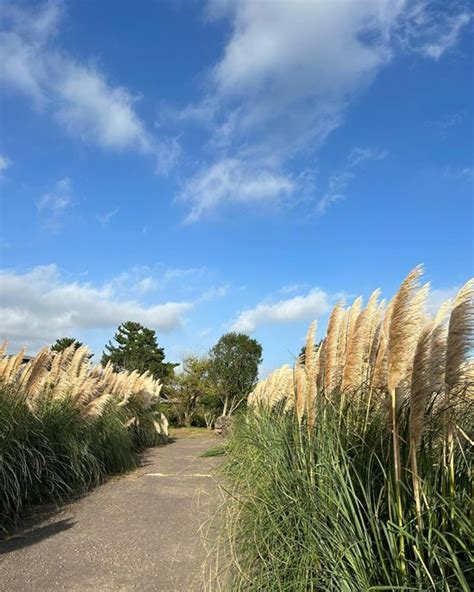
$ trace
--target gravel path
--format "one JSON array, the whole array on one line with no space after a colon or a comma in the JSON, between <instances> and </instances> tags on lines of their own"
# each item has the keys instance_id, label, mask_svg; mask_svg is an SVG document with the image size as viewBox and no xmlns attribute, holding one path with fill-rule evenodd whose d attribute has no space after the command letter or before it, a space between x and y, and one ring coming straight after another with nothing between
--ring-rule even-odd
<instances>
[{"instance_id":1,"label":"gravel path","mask_svg":"<svg viewBox=\"0 0 474 592\"><path fill-rule=\"evenodd\" d=\"M209 578L205 573L204 563L206 556L205 532L210 516L219 503L218 485L212 475L219 458L200 458L201 453L216 443L213 435L206 435L179 437L167 446L149 451L145 456L143 466L129 475L109 481L83 498L64 507L58 512L24 529L8 540L0 542L0 589L5 592L106 591L141 591L191 592L206 590Z\"/></svg>"}]
</instances>

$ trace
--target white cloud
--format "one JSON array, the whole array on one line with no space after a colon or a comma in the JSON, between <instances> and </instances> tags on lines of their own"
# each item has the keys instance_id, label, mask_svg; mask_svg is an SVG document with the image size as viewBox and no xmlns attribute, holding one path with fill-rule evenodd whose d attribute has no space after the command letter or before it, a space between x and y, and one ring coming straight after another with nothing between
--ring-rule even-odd
<instances>
[{"instance_id":1,"label":"white cloud","mask_svg":"<svg viewBox=\"0 0 474 592\"><path fill-rule=\"evenodd\" d=\"M0 179L2 179L4 175L4 172L10 167L11 163L11 162L8 158L3 155L0 154Z\"/></svg>"},{"instance_id":2,"label":"white cloud","mask_svg":"<svg viewBox=\"0 0 474 592\"><path fill-rule=\"evenodd\" d=\"M145 153L152 152L152 141L143 123L134 110L133 103L137 100L127 89L110 86L102 73L91 67L84 67L60 56L54 54L48 56L46 61L49 68L50 82L56 95L57 101L55 116L65 129L84 140L93 142L107 149L121 150L126 148L137 149Z\"/></svg>"},{"instance_id":3,"label":"white cloud","mask_svg":"<svg viewBox=\"0 0 474 592\"><path fill-rule=\"evenodd\" d=\"M369 160L381 160L385 158L387 154L385 151L375 150L364 148L356 148L351 151L348 157L344 168L336 174L330 176L327 190L318 203L316 209L317 213L321 215L335 202L345 199L345 193L350 182L355 176L355 169L363 162Z\"/></svg>"},{"instance_id":4,"label":"white cloud","mask_svg":"<svg viewBox=\"0 0 474 592\"><path fill-rule=\"evenodd\" d=\"M293 293L298 292L306 288L308 286L305 284L289 284L284 286L278 291L282 294L289 294Z\"/></svg>"},{"instance_id":5,"label":"white cloud","mask_svg":"<svg viewBox=\"0 0 474 592\"><path fill-rule=\"evenodd\" d=\"M203 329L198 332L198 336L201 338L205 338L209 336L212 333L213 329L208 327Z\"/></svg>"},{"instance_id":6,"label":"white cloud","mask_svg":"<svg viewBox=\"0 0 474 592\"><path fill-rule=\"evenodd\" d=\"M210 270L206 267L202 267L184 268L174 268L166 269L163 275L163 282L167 283L173 281L186 279L189 281L190 278L199 279L204 277L208 274Z\"/></svg>"},{"instance_id":7,"label":"white cloud","mask_svg":"<svg viewBox=\"0 0 474 592\"><path fill-rule=\"evenodd\" d=\"M449 179L453 179L462 180L472 183L474 180L474 165L462 166L451 166L453 165L445 167L444 172L444 177Z\"/></svg>"},{"instance_id":8,"label":"white cloud","mask_svg":"<svg viewBox=\"0 0 474 592\"><path fill-rule=\"evenodd\" d=\"M121 299L111 283L101 288L87 283L65 281L56 265L34 267L30 272L22 273L11 270L0 270L0 280L2 295L0 310L0 337L9 339L13 345L19 346L25 344L34 349L57 338L76 331L105 328L114 328L123 321L132 320L166 333L174 330L184 325L186 314L192 310L195 304L190 301L177 302L171 301L155 305L144 305L133 299Z\"/></svg>"},{"instance_id":9,"label":"white cloud","mask_svg":"<svg viewBox=\"0 0 474 592\"><path fill-rule=\"evenodd\" d=\"M429 294L427 306L429 313L434 315L438 311L440 307L445 301L449 300L453 300L459 291L461 286L453 286L455 287L445 288L432 289Z\"/></svg>"},{"instance_id":10,"label":"white cloud","mask_svg":"<svg viewBox=\"0 0 474 592\"><path fill-rule=\"evenodd\" d=\"M168 175L172 169L176 166L182 155L182 148L178 141L178 138L173 138L161 142L156 148L156 165L155 170L157 174L164 175Z\"/></svg>"},{"instance_id":11,"label":"white cloud","mask_svg":"<svg viewBox=\"0 0 474 592\"><path fill-rule=\"evenodd\" d=\"M194 302L200 301L224 295L219 293L223 288L208 288L212 273L207 267L184 268L166 268L164 264L160 263L153 266L136 266L115 276L107 283L107 287L123 299L137 295L143 295L158 291L186 293L188 299L189 293L193 295Z\"/></svg>"},{"instance_id":12,"label":"white cloud","mask_svg":"<svg viewBox=\"0 0 474 592\"><path fill-rule=\"evenodd\" d=\"M212 19L225 19L230 24L231 32L221 58L208 74L207 92L200 103L186 106L180 114L172 114L175 120L200 122L210 130L208 145L214 155L186 185L184 193L192 207L187 221L196 220L226 202L257 203L274 199L283 192L295 198L300 194L286 171L295 153L305 150L306 156L318 149L333 130L342 124L348 104L373 81L380 69L390 62L396 52L413 50L435 60L456 43L461 31L470 19L468 12L455 4L448 8L421 0L368 0L357 2L352 0L291 2L256 2L252 0L210 0L207 15ZM252 200L240 199L254 178L257 186L262 175L279 181L283 179L292 184L292 191L277 189L272 182L252 192ZM249 163L243 179L238 174L237 185L228 181L227 168L232 162ZM338 199L336 191L331 199Z\"/></svg>"},{"instance_id":13,"label":"white cloud","mask_svg":"<svg viewBox=\"0 0 474 592\"><path fill-rule=\"evenodd\" d=\"M51 0L35 8L25 9L8 4L0 15L0 51L2 55L0 70L0 80L4 87L17 92L29 98L40 112L49 113L70 135L108 150L120 151L127 149L155 157L159 163L163 160L163 150L169 155L164 166L169 171L179 157L179 147L175 140L158 140L151 135L134 108L139 97L125 88L111 84L103 73L96 66L80 64L55 45L54 39L64 12L62 2ZM170 144L174 151L172 159L170 155ZM162 172L159 165L156 172Z\"/></svg>"},{"instance_id":14,"label":"white cloud","mask_svg":"<svg viewBox=\"0 0 474 592\"><path fill-rule=\"evenodd\" d=\"M147 276L136 283L134 287L134 291L141 295L149 293L155 291L157 288L157 282L153 277Z\"/></svg>"},{"instance_id":15,"label":"white cloud","mask_svg":"<svg viewBox=\"0 0 474 592\"><path fill-rule=\"evenodd\" d=\"M325 292L317 288L313 288L305 296L298 296L273 303L263 302L252 308L242 311L232 325L232 330L248 333L253 332L259 326L264 324L308 320L315 318L329 311L331 307L331 297Z\"/></svg>"},{"instance_id":16,"label":"white cloud","mask_svg":"<svg viewBox=\"0 0 474 592\"><path fill-rule=\"evenodd\" d=\"M190 203L192 207L186 219L188 223L196 221L204 215L226 204L275 204L292 194L296 186L294 180L268 168L264 169L236 159L223 159L213 164L210 168L202 170L194 177L188 180L182 191L178 196L178 200Z\"/></svg>"},{"instance_id":17,"label":"white cloud","mask_svg":"<svg viewBox=\"0 0 474 592\"><path fill-rule=\"evenodd\" d=\"M125 89L110 85L103 74L93 67L79 64L66 54L55 48L52 42L63 14L63 3L50 1L30 11L10 6L3 13L0 47L2 52L2 67L0 71L0 78L5 86L27 96L42 111L51 112L67 131L76 136L104 147L114 149L135 148L148 153L151 149L151 140L142 122L132 107L136 99Z\"/></svg>"},{"instance_id":18,"label":"white cloud","mask_svg":"<svg viewBox=\"0 0 474 592\"><path fill-rule=\"evenodd\" d=\"M72 186L70 178L66 177L57 182L52 190L42 195L37 202L37 207L41 214L45 216L45 224L50 228L58 228L61 224L63 215L66 211L74 202L72 191Z\"/></svg>"},{"instance_id":19,"label":"white cloud","mask_svg":"<svg viewBox=\"0 0 474 592\"><path fill-rule=\"evenodd\" d=\"M251 130L252 134L257 131L257 144L263 142L265 149L296 147L309 140L321 141L341 122L341 113L348 97L356 90L371 81L376 71L390 56L383 37L388 18L394 19L399 9L379 0L363 2L304 2L296 3L284 2L271 4L246 0L242 2L226 2L225 16L232 22L232 34L222 58L213 70L212 79L219 99L223 102L238 102L237 107L232 107L223 121L228 135L242 137ZM367 41L371 34L373 41Z\"/></svg>"},{"instance_id":20,"label":"white cloud","mask_svg":"<svg viewBox=\"0 0 474 592\"><path fill-rule=\"evenodd\" d=\"M226 296L229 290L229 285L223 285L216 287L212 287L204 291L201 295L199 299L202 302L212 300Z\"/></svg>"},{"instance_id":21,"label":"white cloud","mask_svg":"<svg viewBox=\"0 0 474 592\"><path fill-rule=\"evenodd\" d=\"M462 29L470 23L472 15L466 11L446 17L442 20L433 16L433 21L429 23L429 18L426 16L427 28L427 33L430 37L425 43L421 45L420 50L425 56L435 60L439 60L445 52L454 47L457 43Z\"/></svg>"},{"instance_id":22,"label":"white cloud","mask_svg":"<svg viewBox=\"0 0 474 592\"><path fill-rule=\"evenodd\" d=\"M119 209L118 207L114 209L109 211L102 214L97 214L96 217L97 219L103 227L107 226L112 218L113 217L118 213Z\"/></svg>"}]
</instances>

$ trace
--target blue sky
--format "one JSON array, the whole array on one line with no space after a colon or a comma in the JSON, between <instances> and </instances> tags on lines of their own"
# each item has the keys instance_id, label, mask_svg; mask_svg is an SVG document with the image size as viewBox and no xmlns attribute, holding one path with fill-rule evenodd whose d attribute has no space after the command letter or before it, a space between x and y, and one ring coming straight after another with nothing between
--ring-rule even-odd
<instances>
[{"instance_id":1,"label":"blue sky","mask_svg":"<svg viewBox=\"0 0 474 592\"><path fill-rule=\"evenodd\" d=\"M228 329L244 331L260 340L264 348L263 373L290 360L298 352L310 320L318 318L323 332L329 310L340 297L367 296L378 286L388 298L411 268L424 262L434 303L450 295L473 274L473 17L468 3L391 0L289 2L241 1L50 2L3 4L0 14L1 137L0 141L1 255L0 338L9 338L12 349L25 344L31 352L63 335L77 336L99 354L121 321L134 319L154 328L172 361L191 351L205 352Z\"/></svg>"}]
</instances>

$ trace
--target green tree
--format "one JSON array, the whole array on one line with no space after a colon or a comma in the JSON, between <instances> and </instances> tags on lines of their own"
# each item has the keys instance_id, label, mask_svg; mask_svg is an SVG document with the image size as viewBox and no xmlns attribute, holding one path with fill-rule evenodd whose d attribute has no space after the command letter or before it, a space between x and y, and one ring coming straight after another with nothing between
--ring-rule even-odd
<instances>
[{"instance_id":1,"label":"green tree","mask_svg":"<svg viewBox=\"0 0 474 592\"><path fill-rule=\"evenodd\" d=\"M62 338L58 338L55 343L51 346L51 350L56 352L60 352L73 345L76 350L83 345L81 342L74 338L70 337L64 337Z\"/></svg>"},{"instance_id":2,"label":"green tree","mask_svg":"<svg viewBox=\"0 0 474 592\"><path fill-rule=\"evenodd\" d=\"M262 360L262 348L258 341L240 333L231 332L222 336L217 343L210 351L210 375L222 404L222 415L230 415L245 401L257 382L258 372L258 366Z\"/></svg>"},{"instance_id":3,"label":"green tree","mask_svg":"<svg viewBox=\"0 0 474 592\"><path fill-rule=\"evenodd\" d=\"M298 356L297 360L303 367L305 364L306 345L304 344L301 348L300 352ZM322 340L321 340L316 344L314 345L314 349L315 353L317 353L322 344Z\"/></svg>"},{"instance_id":4,"label":"green tree","mask_svg":"<svg viewBox=\"0 0 474 592\"><path fill-rule=\"evenodd\" d=\"M159 379L165 382L174 374L174 368L177 364L165 362L165 351L158 345L155 331L135 322L129 321L121 324L113 338L115 344L110 341L106 346L101 361L103 367L110 361L116 371L126 370L131 371L136 370L141 373L148 371L155 379Z\"/></svg>"},{"instance_id":5,"label":"green tree","mask_svg":"<svg viewBox=\"0 0 474 592\"><path fill-rule=\"evenodd\" d=\"M212 397L213 387L209 374L210 366L210 362L208 358L194 355L188 355L184 357L182 364L182 372L175 375L167 390L168 398L175 408L179 423L190 427L193 418L196 413L202 412L203 417L207 410L201 407L201 402L205 399L205 404Z\"/></svg>"}]
</instances>

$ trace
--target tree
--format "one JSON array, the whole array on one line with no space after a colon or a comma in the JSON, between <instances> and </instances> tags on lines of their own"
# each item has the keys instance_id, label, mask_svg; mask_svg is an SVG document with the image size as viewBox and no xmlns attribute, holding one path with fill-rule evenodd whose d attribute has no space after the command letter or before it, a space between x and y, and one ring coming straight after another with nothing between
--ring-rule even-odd
<instances>
[{"instance_id":1,"label":"tree","mask_svg":"<svg viewBox=\"0 0 474 592\"><path fill-rule=\"evenodd\" d=\"M216 392L222 403L222 415L230 415L245 401L257 382L258 372L258 366L262 360L262 348L258 341L240 333L232 332L222 336L217 343L210 351L210 375L216 387Z\"/></svg>"},{"instance_id":2,"label":"tree","mask_svg":"<svg viewBox=\"0 0 474 592\"><path fill-rule=\"evenodd\" d=\"M136 370L141 373L148 371L155 379L159 379L164 382L174 374L174 368L177 364L165 362L165 350L158 345L155 331L145 327L136 322L128 321L120 325L113 339L117 345L109 341L102 356L101 362L104 367L110 361L116 371L126 370L131 371Z\"/></svg>"},{"instance_id":3,"label":"tree","mask_svg":"<svg viewBox=\"0 0 474 592\"><path fill-rule=\"evenodd\" d=\"M74 349L77 349L83 345L81 342L74 338L70 337L64 337L62 338L58 338L55 343L51 346L51 350L56 352L60 352L64 350L74 344Z\"/></svg>"},{"instance_id":4,"label":"tree","mask_svg":"<svg viewBox=\"0 0 474 592\"><path fill-rule=\"evenodd\" d=\"M305 365L306 345L304 344L301 348L300 352L298 356L297 361L303 366ZM322 344L322 340L321 340L316 344L314 345L314 349L315 353L317 353Z\"/></svg>"},{"instance_id":5,"label":"tree","mask_svg":"<svg viewBox=\"0 0 474 592\"><path fill-rule=\"evenodd\" d=\"M190 426L194 415L199 411L206 413L207 409L201 409L201 402L206 399L205 407L213 392L213 386L209 376L210 362L208 358L194 355L187 355L183 360L182 364L183 368L181 374L175 374L174 378L168 388L168 398L175 408L177 413L179 423Z\"/></svg>"}]
</instances>

